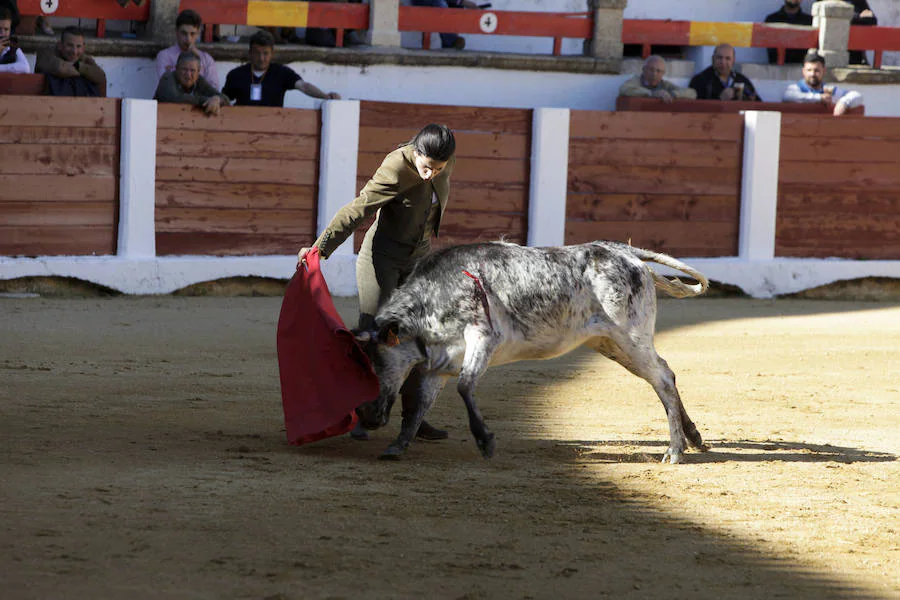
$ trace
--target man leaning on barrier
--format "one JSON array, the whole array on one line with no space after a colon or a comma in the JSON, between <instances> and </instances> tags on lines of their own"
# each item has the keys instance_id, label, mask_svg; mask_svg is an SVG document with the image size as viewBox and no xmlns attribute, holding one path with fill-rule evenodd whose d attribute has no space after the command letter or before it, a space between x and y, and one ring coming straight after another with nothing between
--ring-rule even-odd
<instances>
[{"instance_id":1,"label":"man leaning on barrier","mask_svg":"<svg viewBox=\"0 0 900 600\"><path fill-rule=\"evenodd\" d=\"M62 31L60 39L55 48L44 49L38 52L35 65L35 72L45 74L47 81L47 94L54 96L98 97L106 95L107 78L105 73L92 56L87 55L84 34L78 27L70 26Z\"/></svg>"},{"instance_id":2,"label":"man leaning on barrier","mask_svg":"<svg viewBox=\"0 0 900 600\"><path fill-rule=\"evenodd\" d=\"M177 103L183 103L201 107L208 116L218 115L222 107L229 103L228 98L220 93L200 75L200 59L193 53L188 51L179 55L174 72L168 72L164 74L157 87L154 99L160 102Z\"/></svg>"},{"instance_id":3,"label":"man leaning on barrier","mask_svg":"<svg viewBox=\"0 0 900 600\"><path fill-rule=\"evenodd\" d=\"M666 72L666 62L661 56L653 55L646 59L642 67L642 72L623 83L619 90L619 96L630 97L650 97L657 98L666 103L670 103L675 99L696 99L697 93L694 89L680 87L664 79Z\"/></svg>"},{"instance_id":4,"label":"man leaning on barrier","mask_svg":"<svg viewBox=\"0 0 900 600\"><path fill-rule=\"evenodd\" d=\"M728 101L732 100L755 101L762 101L749 78L734 70L735 60L735 53L733 45L722 43L715 48L712 60L712 65L694 76L690 83L690 87L696 91L698 99L707 100L719 100Z\"/></svg>"},{"instance_id":5,"label":"man leaning on barrier","mask_svg":"<svg viewBox=\"0 0 900 600\"><path fill-rule=\"evenodd\" d=\"M167 73L175 70L178 59L182 53L187 52L195 54L200 62L201 68L200 75L218 91L220 85L219 78L214 59L207 53L196 47L196 43L199 39L202 25L202 17L196 12L189 9L180 12L176 19L176 44L159 52L156 58L157 74L160 79Z\"/></svg>"},{"instance_id":6,"label":"man leaning on barrier","mask_svg":"<svg viewBox=\"0 0 900 600\"><path fill-rule=\"evenodd\" d=\"M833 108L833 116L840 116L846 113L848 109L863 105L863 97L858 91L846 90L835 85L824 83L826 69L824 57L815 52L809 52L805 58L802 71L803 79L796 83L790 85L784 92L783 101L788 102L813 103L820 103Z\"/></svg>"}]
</instances>

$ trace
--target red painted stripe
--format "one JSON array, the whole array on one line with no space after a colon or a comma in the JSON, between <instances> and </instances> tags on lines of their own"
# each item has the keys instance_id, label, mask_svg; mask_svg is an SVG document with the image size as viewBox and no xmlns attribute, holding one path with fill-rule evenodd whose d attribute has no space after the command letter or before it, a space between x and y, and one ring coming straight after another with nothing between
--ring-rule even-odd
<instances>
[{"instance_id":1,"label":"red painted stripe","mask_svg":"<svg viewBox=\"0 0 900 600\"><path fill-rule=\"evenodd\" d=\"M850 31L848 47L852 50L871 50L894 51L900 50L900 27L864 26L851 26Z\"/></svg>"},{"instance_id":2,"label":"red painted stripe","mask_svg":"<svg viewBox=\"0 0 900 600\"><path fill-rule=\"evenodd\" d=\"M184 10L191 9L199 13L204 23L219 24L246 24L248 0L181 0L179 7L179 12Z\"/></svg>"},{"instance_id":3,"label":"red painted stripe","mask_svg":"<svg viewBox=\"0 0 900 600\"><path fill-rule=\"evenodd\" d=\"M583 13L553 13L480 10L401 6L398 25L399 31L432 32L444 32L449 31L466 34L484 34L479 21L483 15L492 14L496 22L496 30L491 33L497 35L510 35L577 38L591 38L594 21Z\"/></svg>"},{"instance_id":4,"label":"red painted stripe","mask_svg":"<svg viewBox=\"0 0 900 600\"><path fill-rule=\"evenodd\" d=\"M622 37L623 43L628 44L689 45L691 21L629 19L623 20Z\"/></svg>"},{"instance_id":5,"label":"red painted stripe","mask_svg":"<svg viewBox=\"0 0 900 600\"><path fill-rule=\"evenodd\" d=\"M58 3L58 9L50 16L98 19L144 21L149 20L150 10L150 3L148 2L139 7L129 3L126 7L122 7L117 3L111 0L63 0ZM40 16L45 14L41 9L41 0L18 0L18 7L20 14L28 16Z\"/></svg>"},{"instance_id":6,"label":"red painted stripe","mask_svg":"<svg viewBox=\"0 0 900 600\"><path fill-rule=\"evenodd\" d=\"M363 4L335 3L327 3L313 2L309 4L308 17L308 25L314 27L321 27L365 30L369 28L369 5Z\"/></svg>"},{"instance_id":7,"label":"red painted stripe","mask_svg":"<svg viewBox=\"0 0 900 600\"><path fill-rule=\"evenodd\" d=\"M791 29L784 27L777 27L765 24L757 23L753 25L752 42L753 47L798 49L813 48L818 47L818 29Z\"/></svg>"}]
</instances>

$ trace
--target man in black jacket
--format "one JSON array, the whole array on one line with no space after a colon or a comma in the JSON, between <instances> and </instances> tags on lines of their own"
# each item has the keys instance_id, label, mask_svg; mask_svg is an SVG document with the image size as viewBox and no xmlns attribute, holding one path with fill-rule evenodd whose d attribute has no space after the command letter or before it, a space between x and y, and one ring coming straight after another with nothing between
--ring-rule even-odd
<instances>
[{"instance_id":1,"label":"man in black jacket","mask_svg":"<svg viewBox=\"0 0 900 600\"><path fill-rule=\"evenodd\" d=\"M765 23L784 23L792 25L811 26L813 22L813 16L802 11L800 0L785 0L781 9L766 16ZM786 49L785 56L785 64L798 63L803 63L807 49ZM777 49L769 48L768 52L769 64L777 64Z\"/></svg>"},{"instance_id":2,"label":"man in black jacket","mask_svg":"<svg viewBox=\"0 0 900 600\"><path fill-rule=\"evenodd\" d=\"M752 83L748 78L734 70L735 57L734 48L728 44L721 44L715 48L711 66L694 76L689 84L697 93L697 100L720 100L727 101L731 100L758 101L762 100L757 93Z\"/></svg>"}]
</instances>

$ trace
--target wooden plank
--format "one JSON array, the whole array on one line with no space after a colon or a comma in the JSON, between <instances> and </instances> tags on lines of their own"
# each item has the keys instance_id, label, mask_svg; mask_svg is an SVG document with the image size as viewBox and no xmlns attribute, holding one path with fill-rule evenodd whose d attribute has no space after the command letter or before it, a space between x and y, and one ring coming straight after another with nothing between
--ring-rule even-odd
<instances>
[{"instance_id":1,"label":"wooden plank","mask_svg":"<svg viewBox=\"0 0 900 600\"><path fill-rule=\"evenodd\" d=\"M892 193L863 190L836 192L828 190L814 191L805 186L797 186L796 190L780 190L777 207L778 215L791 216L831 214L852 214L896 218L900 218L900 191Z\"/></svg>"},{"instance_id":2,"label":"wooden plank","mask_svg":"<svg viewBox=\"0 0 900 600\"><path fill-rule=\"evenodd\" d=\"M566 220L565 244L584 243L597 240L614 240L627 242L630 238L632 245L683 257L703 257L736 256L738 245L738 223L716 222L699 224L686 222L655 222L645 221L628 223L620 222L595 222Z\"/></svg>"},{"instance_id":3,"label":"wooden plank","mask_svg":"<svg viewBox=\"0 0 900 600\"><path fill-rule=\"evenodd\" d=\"M740 169L665 167L634 167L628 168L612 165L589 165L569 168L568 193L592 193L599 194L610 193L720 195L732 195L739 194L740 186Z\"/></svg>"},{"instance_id":4,"label":"wooden plank","mask_svg":"<svg viewBox=\"0 0 900 600\"><path fill-rule=\"evenodd\" d=\"M187 232L158 232L156 236L156 247L158 256L185 255L224 256L295 255L300 248L310 246L315 240L314 232L310 231L299 234L272 234ZM285 278L290 277L292 273L285 273Z\"/></svg>"},{"instance_id":5,"label":"wooden plank","mask_svg":"<svg viewBox=\"0 0 900 600\"><path fill-rule=\"evenodd\" d=\"M521 186L529 184L529 177L530 161L523 158L515 160L482 158L478 160L463 160L456 163L451 179L451 183L464 182L489 182L497 184L508 184ZM360 153L358 160L358 176L365 174L370 177L382 163L384 156L379 153Z\"/></svg>"},{"instance_id":6,"label":"wooden plank","mask_svg":"<svg viewBox=\"0 0 900 600\"><path fill-rule=\"evenodd\" d=\"M157 154L167 156L188 156L254 158L281 158L319 160L319 137L314 135L294 135L224 131L211 131L159 129L157 139Z\"/></svg>"},{"instance_id":7,"label":"wooden plank","mask_svg":"<svg viewBox=\"0 0 900 600\"><path fill-rule=\"evenodd\" d=\"M892 219L874 219L867 215L843 214L812 218L806 215L796 216L785 216L779 215L776 228L776 256L823 258L831 257L861 259L900 259L900 221L896 216Z\"/></svg>"},{"instance_id":8,"label":"wooden plank","mask_svg":"<svg viewBox=\"0 0 900 600\"><path fill-rule=\"evenodd\" d=\"M29 175L19 174L14 175L0 174L0 188L4 201L80 201L91 202L101 200L117 201L117 178L110 176L95 177L90 175L56 175L34 174Z\"/></svg>"},{"instance_id":9,"label":"wooden plank","mask_svg":"<svg viewBox=\"0 0 900 600\"><path fill-rule=\"evenodd\" d=\"M251 183L243 184L196 182L183 182L163 181L156 184L156 207L256 209L290 209L317 210L317 188L313 185L291 185L264 183Z\"/></svg>"},{"instance_id":10,"label":"wooden plank","mask_svg":"<svg viewBox=\"0 0 900 600\"><path fill-rule=\"evenodd\" d=\"M87 175L103 177L108 176L113 177L118 175L119 165L118 149L114 146L30 144L2 144L0 148L0 172L8 174Z\"/></svg>"},{"instance_id":11,"label":"wooden plank","mask_svg":"<svg viewBox=\"0 0 900 600\"><path fill-rule=\"evenodd\" d=\"M488 187L481 184L460 183L452 181L447 211L464 210L476 212L519 213L524 214L528 213L529 199L528 189L523 187L513 188Z\"/></svg>"},{"instance_id":12,"label":"wooden plank","mask_svg":"<svg viewBox=\"0 0 900 600\"><path fill-rule=\"evenodd\" d=\"M738 114L715 114L627 112L612 112L572 110L570 120L570 138L608 138L647 140L683 140L740 142L743 138L743 116Z\"/></svg>"},{"instance_id":13,"label":"wooden plank","mask_svg":"<svg viewBox=\"0 0 900 600\"><path fill-rule=\"evenodd\" d=\"M523 135L531 135L531 110L482 107L469 107L413 104L385 102L362 101L360 111L360 126L390 128L399 123L411 123L420 128L430 123L446 124L455 133L470 132L516 133Z\"/></svg>"},{"instance_id":14,"label":"wooden plank","mask_svg":"<svg viewBox=\"0 0 900 600\"><path fill-rule=\"evenodd\" d=\"M530 156L530 135L487 132L453 132L457 146L456 153L457 159L468 158L517 158ZM410 141L420 129L408 128L360 127L360 152L380 153L384 155L396 149L398 145Z\"/></svg>"},{"instance_id":15,"label":"wooden plank","mask_svg":"<svg viewBox=\"0 0 900 600\"><path fill-rule=\"evenodd\" d=\"M229 182L230 183L269 183L274 182L293 185L314 185L318 180L317 163L309 160L292 160L194 157L189 161L182 157L166 156L157 156L157 181Z\"/></svg>"},{"instance_id":16,"label":"wooden plank","mask_svg":"<svg viewBox=\"0 0 900 600\"><path fill-rule=\"evenodd\" d=\"M612 139L573 139L569 145L569 166L586 165L600 163L630 166L711 167L740 167L742 159L742 146L736 142L721 142L657 140L652 141Z\"/></svg>"},{"instance_id":17,"label":"wooden plank","mask_svg":"<svg viewBox=\"0 0 900 600\"><path fill-rule=\"evenodd\" d=\"M296 235L314 228L314 212L310 210L266 210L183 208L158 207L156 211L157 232L258 233Z\"/></svg>"},{"instance_id":18,"label":"wooden plank","mask_svg":"<svg viewBox=\"0 0 900 600\"><path fill-rule=\"evenodd\" d=\"M445 213L441 226L440 237L450 237L472 241L481 240L495 240L505 236L526 236L527 216L522 214L509 214L477 212L455 209Z\"/></svg>"},{"instance_id":19,"label":"wooden plank","mask_svg":"<svg viewBox=\"0 0 900 600\"><path fill-rule=\"evenodd\" d=\"M900 141L900 119L889 117L865 117L845 116L839 119L818 117L810 115L794 115L782 114L782 140L786 137L798 137L805 138L826 137L842 139L864 138L869 139L887 139Z\"/></svg>"},{"instance_id":20,"label":"wooden plank","mask_svg":"<svg viewBox=\"0 0 900 600\"><path fill-rule=\"evenodd\" d=\"M9 226L27 227L44 226L69 226L73 227L90 226L102 226L115 227L117 206L114 202L12 202L0 201L0 216L4 225Z\"/></svg>"},{"instance_id":21,"label":"wooden plank","mask_svg":"<svg viewBox=\"0 0 900 600\"><path fill-rule=\"evenodd\" d=\"M900 169L900 140L878 139L863 139L828 137L781 137L780 163L784 169L793 169L795 162L813 161L817 162L870 163L884 163Z\"/></svg>"},{"instance_id":22,"label":"wooden plank","mask_svg":"<svg viewBox=\"0 0 900 600\"><path fill-rule=\"evenodd\" d=\"M733 195L714 196L629 194L585 195L571 194L567 197L566 218L574 220L631 221L738 221L740 212L740 198Z\"/></svg>"},{"instance_id":23,"label":"wooden plank","mask_svg":"<svg viewBox=\"0 0 900 600\"><path fill-rule=\"evenodd\" d=\"M0 96L0 126L38 126L61 127L92 127L117 128L119 123L119 114L120 100L115 98L71 98Z\"/></svg>"},{"instance_id":24,"label":"wooden plank","mask_svg":"<svg viewBox=\"0 0 900 600\"><path fill-rule=\"evenodd\" d=\"M257 107L226 107L219 116L206 116L201 109L187 105L160 103L158 107L158 129L199 130L263 133L318 136L320 129L320 118L318 110L308 109Z\"/></svg>"},{"instance_id":25,"label":"wooden plank","mask_svg":"<svg viewBox=\"0 0 900 600\"><path fill-rule=\"evenodd\" d=\"M116 228L107 226L81 226L77 227L61 226L21 227L0 225L0 256L58 256L111 255L116 254Z\"/></svg>"},{"instance_id":26,"label":"wooden plank","mask_svg":"<svg viewBox=\"0 0 900 600\"><path fill-rule=\"evenodd\" d=\"M790 169L779 169L779 184L793 186L807 185L809 189L828 191L839 190L857 191L861 189L894 191L900 188L900 170L880 163L871 164L865 163L837 163L806 161L792 161Z\"/></svg>"},{"instance_id":27,"label":"wooden plank","mask_svg":"<svg viewBox=\"0 0 900 600\"><path fill-rule=\"evenodd\" d=\"M119 144L119 136L117 131L113 128L79 127L22 126L21 127L5 126L0 128L0 144L31 144L110 145L114 146Z\"/></svg>"}]
</instances>

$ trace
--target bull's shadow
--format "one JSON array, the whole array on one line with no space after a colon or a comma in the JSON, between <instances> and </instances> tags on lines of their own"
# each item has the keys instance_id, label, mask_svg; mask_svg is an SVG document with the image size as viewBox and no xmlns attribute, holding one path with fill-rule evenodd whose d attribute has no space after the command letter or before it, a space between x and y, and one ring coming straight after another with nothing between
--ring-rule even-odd
<instances>
[{"instance_id":1,"label":"bull's shadow","mask_svg":"<svg viewBox=\"0 0 900 600\"><path fill-rule=\"evenodd\" d=\"M893 462L900 458L890 453L840 446L779 441L737 440L705 440L712 448L707 452L689 451L686 461L691 464L710 464L732 462L785 462L854 464L859 463ZM556 442L557 447L570 449L579 461L610 463L645 462L658 462L666 446L665 442L642 439L605 441L599 440L569 440ZM617 452L610 448L621 448Z\"/></svg>"}]
</instances>

